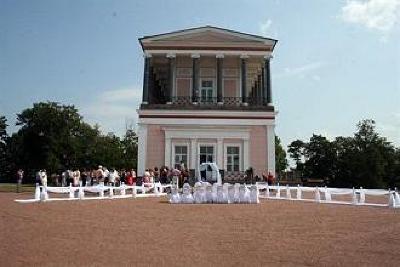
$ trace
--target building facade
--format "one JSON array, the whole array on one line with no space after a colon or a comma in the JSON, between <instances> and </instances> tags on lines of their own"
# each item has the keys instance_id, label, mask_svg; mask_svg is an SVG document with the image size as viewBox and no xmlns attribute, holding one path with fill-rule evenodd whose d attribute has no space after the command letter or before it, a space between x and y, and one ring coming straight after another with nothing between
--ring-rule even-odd
<instances>
[{"instance_id":1,"label":"building facade","mask_svg":"<svg viewBox=\"0 0 400 267\"><path fill-rule=\"evenodd\" d=\"M243 172L251 166L258 175L266 171L275 172L275 118L276 114L272 101L270 62L277 40L210 26L206 26L139 38L144 54L144 74L142 103L138 111L138 174L143 175L145 169L163 165L172 167L183 161L189 169L196 170L201 162L214 162L228 175Z\"/></svg>"}]
</instances>

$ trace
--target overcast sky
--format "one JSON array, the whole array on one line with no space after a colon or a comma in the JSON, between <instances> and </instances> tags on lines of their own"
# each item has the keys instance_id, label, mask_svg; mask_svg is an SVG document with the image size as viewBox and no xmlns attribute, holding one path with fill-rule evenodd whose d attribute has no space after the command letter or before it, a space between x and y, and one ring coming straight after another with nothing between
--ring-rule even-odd
<instances>
[{"instance_id":1,"label":"overcast sky","mask_svg":"<svg viewBox=\"0 0 400 267\"><path fill-rule=\"evenodd\" d=\"M400 0L326 0L194 1L127 1L83 0L79 1L43 0L28 1L0 0L0 114L4 114L11 124L15 123L16 114L38 101L56 101L66 104L75 104L88 123L99 123L104 132L123 133L126 122L136 121L136 110L141 98L143 67L142 51L138 42L139 37L208 24L278 39L272 63L273 102L278 110L276 131L286 145L296 139L306 140L314 133L332 138L338 135L352 135L356 129L355 124L362 119L369 118L376 120L379 132L400 147ZM9 130L14 132L17 128L12 125Z\"/></svg>"}]
</instances>

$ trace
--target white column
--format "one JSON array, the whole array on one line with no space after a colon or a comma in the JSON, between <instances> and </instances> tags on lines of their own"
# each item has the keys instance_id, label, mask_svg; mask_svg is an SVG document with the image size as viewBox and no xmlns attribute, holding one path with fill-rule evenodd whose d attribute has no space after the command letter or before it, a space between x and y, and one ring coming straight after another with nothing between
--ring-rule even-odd
<instances>
[{"instance_id":1,"label":"white column","mask_svg":"<svg viewBox=\"0 0 400 267\"><path fill-rule=\"evenodd\" d=\"M143 124L139 124L138 127L138 152L137 175L141 177L144 173L146 168L147 140L147 125Z\"/></svg>"},{"instance_id":2,"label":"white column","mask_svg":"<svg viewBox=\"0 0 400 267\"><path fill-rule=\"evenodd\" d=\"M190 139L190 164L189 168L197 170L197 139Z\"/></svg>"},{"instance_id":3,"label":"white column","mask_svg":"<svg viewBox=\"0 0 400 267\"><path fill-rule=\"evenodd\" d=\"M217 138L217 164L219 168L220 169L224 169L224 164L223 157L224 153L223 148L223 138Z\"/></svg>"},{"instance_id":4,"label":"white column","mask_svg":"<svg viewBox=\"0 0 400 267\"><path fill-rule=\"evenodd\" d=\"M247 170L249 166L249 152L250 154L249 147L249 140L247 139L243 139L243 171Z\"/></svg>"},{"instance_id":5,"label":"white column","mask_svg":"<svg viewBox=\"0 0 400 267\"><path fill-rule=\"evenodd\" d=\"M169 137L165 137L165 150L164 148L165 154L165 166L169 167L175 167L173 166L172 166L171 157L171 138Z\"/></svg>"},{"instance_id":6,"label":"white column","mask_svg":"<svg viewBox=\"0 0 400 267\"><path fill-rule=\"evenodd\" d=\"M275 177L276 173L275 175L275 125L268 125L266 126L267 130L267 167L268 171L272 173Z\"/></svg>"}]
</instances>

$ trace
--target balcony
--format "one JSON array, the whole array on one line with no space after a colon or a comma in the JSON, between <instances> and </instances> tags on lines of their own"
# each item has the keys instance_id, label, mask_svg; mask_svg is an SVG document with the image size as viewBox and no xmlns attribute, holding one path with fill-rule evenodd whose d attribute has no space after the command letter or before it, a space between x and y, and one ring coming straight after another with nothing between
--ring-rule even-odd
<instances>
[{"instance_id":1,"label":"balcony","mask_svg":"<svg viewBox=\"0 0 400 267\"><path fill-rule=\"evenodd\" d=\"M155 101L151 103L145 104L141 104L141 109L175 109L198 110L205 110L209 109L216 110L242 110L265 111L274 111L274 107L270 105L267 105L267 100L262 98L252 97L247 97L244 104L241 97L222 97L222 102L218 102L216 97L211 97L203 98L201 97L196 99L189 96L180 96L178 97L172 97L170 104L165 101Z\"/></svg>"}]
</instances>

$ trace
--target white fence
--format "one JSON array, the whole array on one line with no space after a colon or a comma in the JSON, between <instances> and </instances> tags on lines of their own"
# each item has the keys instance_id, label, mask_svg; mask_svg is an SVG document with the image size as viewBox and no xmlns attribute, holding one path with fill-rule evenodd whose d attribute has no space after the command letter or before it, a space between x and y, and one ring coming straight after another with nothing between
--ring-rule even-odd
<instances>
[{"instance_id":1,"label":"white fence","mask_svg":"<svg viewBox=\"0 0 400 267\"><path fill-rule=\"evenodd\" d=\"M363 205L366 206L377 206L395 208L400 208L400 198L397 190L371 189L355 189L319 187L307 187L299 186L295 187L275 185L271 186L266 183L260 182L255 184L258 192L254 202L258 204L258 198L287 200L298 201L310 201L325 204ZM17 202L26 203L45 201L72 200L116 199L120 198L153 197L166 196L165 189L173 186L170 184L152 183L144 184L141 186L128 186L122 183L120 186L108 186L101 184L94 186L85 186L71 187L54 187L36 186L35 195L33 199L21 200L16 200ZM381 203L374 203L365 200L367 196L382 197L387 200ZM53 197L58 194L68 194L68 197ZM311 195L311 198L305 198L303 194ZM284 197L281 196L281 192L284 192ZM342 200L347 197L350 200ZM251 184L245 187L251 187ZM52 193L50 198L49 193ZM221 203L225 202L215 201Z\"/></svg>"},{"instance_id":2,"label":"white fence","mask_svg":"<svg viewBox=\"0 0 400 267\"><path fill-rule=\"evenodd\" d=\"M257 187L260 192L259 194L259 198L274 199L295 200L300 201L311 201L319 203L354 205L377 206L396 208L400 208L400 200L399 193L395 190L373 189L364 189L362 188L358 189L318 187L305 187L301 186L293 187L276 185L272 186L265 183L257 183ZM366 196L380 196L386 198L386 203L374 203L366 201ZM313 196L313 198L304 198L303 195L307 192ZM340 200L340 197L345 197L347 196L351 201ZM281 197L281 192L285 192L285 197Z\"/></svg>"},{"instance_id":3,"label":"white fence","mask_svg":"<svg viewBox=\"0 0 400 267\"><path fill-rule=\"evenodd\" d=\"M21 200L16 200L17 202L26 203L45 201L76 200L115 199L121 198L138 197L157 197L166 195L165 189L172 186L170 184L152 183L143 183L142 186L128 186L123 183L119 186L107 186L102 183L95 186L82 186L74 187L71 185L68 187L53 187L36 185L35 194L33 199ZM68 194L68 197L53 197L57 194Z\"/></svg>"}]
</instances>

